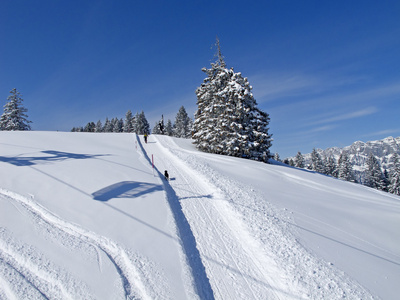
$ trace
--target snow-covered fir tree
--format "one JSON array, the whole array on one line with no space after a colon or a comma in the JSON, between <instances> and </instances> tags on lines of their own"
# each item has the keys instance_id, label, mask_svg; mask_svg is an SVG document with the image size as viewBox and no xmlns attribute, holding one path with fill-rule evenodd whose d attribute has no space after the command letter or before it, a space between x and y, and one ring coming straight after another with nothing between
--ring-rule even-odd
<instances>
[{"instance_id":1,"label":"snow-covered fir tree","mask_svg":"<svg viewBox=\"0 0 400 300\"><path fill-rule=\"evenodd\" d=\"M133 115L131 110L128 110L126 113L125 118L123 132L127 132L128 133L133 132Z\"/></svg>"},{"instance_id":2,"label":"snow-covered fir tree","mask_svg":"<svg viewBox=\"0 0 400 300\"><path fill-rule=\"evenodd\" d=\"M288 165L294 167L295 167L295 163L293 159L289 159Z\"/></svg>"},{"instance_id":3,"label":"snow-covered fir tree","mask_svg":"<svg viewBox=\"0 0 400 300\"><path fill-rule=\"evenodd\" d=\"M365 185L380 190L385 190L385 181L379 164L377 159L376 158L373 154L370 154L366 163L367 163L367 169L365 179Z\"/></svg>"},{"instance_id":4,"label":"snow-covered fir tree","mask_svg":"<svg viewBox=\"0 0 400 300\"><path fill-rule=\"evenodd\" d=\"M339 176L338 175L338 172L336 162L333 156L331 154L329 157L325 157L324 160L324 164L325 174L328 175L335 177Z\"/></svg>"},{"instance_id":5,"label":"snow-covered fir tree","mask_svg":"<svg viewBox=\"0 0 400 300\"><path fill-rule=\"evenodd\" d=\"M190 138L191 136L191 130L190 123L191 125L190 119L188 115L184 106L181 106L176 116L176 118L174 126L174 135L175 137L184 138Z\"/></svg>"},{"instance_id":6,"label":"snow-covered fir tree","mask_svg":"<svg viewBox=\"0 0 400 300\"><path fill-rule=\"evenodd\" d=\"M7 98L8 102L4 106L4 111L0 118L0 130L15 131L20 131L31 130L30 123L33 123L26 118L28 118L27 114L26 114L28 110L23 106L23 100L20 93L15 88L10 91L11 95Z\"/></svg>"},{"instance_id":7,"label":"snow-covered fir tree","mask_svg":"<svg viewBox=\"0 0 400 300\"><path fill-rule=\"evenodd\" d=\"M348 152L343 151L340 156L338 163L338 178L343 180L350 181L355 181L353 171L352 165L350 161L350 159L347 153Z\"/></svg>"},{"instance_id":8,"label":"snow-covered fir tree","mask_svg":"<svg viewBox=\"0 0 400 300\"><path fill-rule=\"evenodd\" d=\"M89 122L89 124L88 122L86 126L85 126L83 131L86 132L95 132L95 128L96 126L94 122Z\"/></svg>"},{"instance_id":9,"label":"snow-covered fir tree","mask_svg":"<svg viewBox=\"0 0 400 300\"><path fill-rule=\"evenodd\" d=\"M137 113L135 119L134 127L134 131L138 134L142 135L146 133L146 134L150 134L150 127L148 122L143 111L140 112L142 113Z\"/></svg>"},{"instance_id":10,"label":"snow-covered fir tree","mask_svg":"<svg viewBox=\"0 0 400 300\"><path fill-rule=\"evenodd\" d=\"M106 132L112 132L113 126L111 122L108 118L107 116L104 124L104 126L103 131Z\"/></svg>"},{"instance_id":11,"label":"snow-covered fir tree","mask_svg":"<svg viewBox=\"0 0 400 300\"><path fill-rule=\"evenodd\" d=\"M173 136L173 127L172 123L170 119L168 119L165 127L165 134L169 136Z\"/></svg>"},{"instance_id":12,"label":"snow-covered fir tree","mask_svg":"<svg viewBox=\"0 0 400 300\"><path fill-rule=\"evenodd\" d=\"M392 158L394 165L394 166L390 175L389 174L390 182L390 183L388 187L388 191L396 195L400 195L400 159L398 154L396 153L395 153Z\"/></svg>"},{"instance_id":13,"label":"snow-covered fir tree","mask_svg":"<svg viewBox=\"0 0 400 300\"><path fill-rule=\"evenodd\" d=\"M251 91L252 88L248 80L239 73L234 72L233 68L228 69L221 53L218 37L217 40L217 59L215 63L211 63L211 69L202 68L207 75L200 87L196 91L198 108L195 114L195 118L193 126L194 137L194 142L199 150L207 152L267 161L271 157L269 149L271 146L272 137L268 132L269 119L269 115L259 109Z\"/></svg>"},{"instance_id":14,"label":"snow-covered fir tree","mask_svg":"<svg viewBox=\"0 0 400 300\"><path fill-rule=\"evenodd\" d=\"M103 132L103 126L101 120L98 120L96 124L95 131L96 132Z\"/></svg>"},{"instance_id":15,"label":"snow-covered fir tree","mask_svg":"<svg viewBox=\"0 0 400 300\"><path fill-rule=\"evenodd\" d=\"M115 118L113 127L113 131L114 133L118 133L123 132L124 124L124 123L122 119Z\"/></svg>"},{"instance_id":16,"label":"snow-covered fir tree","mask_svg":"<svg viewBox=\"0 0 400 300\"><path fill-rule=\"evenodd\" d=\"M322 173L324 173L324 167L322 159L318 152L317 152L315 148L313 148L313 150L311 154L311 164L309 168L310 169L317 172Z\"/></svg>"},{"instance_id":17,"label":"snow-covered fir tree","mask_svg":"<svg viewBox=\"0 0 400 300\"><path fill-rule=\"evenodd\" d=\"M294 162L295 162L295 167L299 168L303 168L305 167L305 163L304 158L300 151L299 150L297 154L296 154Z\"/></svg>"},{"instance_id":18,"label":"snow-covered fir tree","mask_svg":"<svg viewBox=\"0 0 400 300\"><path fill-rule=\"evenodd\" d=\"M274 155L274 160L278 162L281 162L282 161L278 152L277 151Z\"/></svg>"}]
</instances>

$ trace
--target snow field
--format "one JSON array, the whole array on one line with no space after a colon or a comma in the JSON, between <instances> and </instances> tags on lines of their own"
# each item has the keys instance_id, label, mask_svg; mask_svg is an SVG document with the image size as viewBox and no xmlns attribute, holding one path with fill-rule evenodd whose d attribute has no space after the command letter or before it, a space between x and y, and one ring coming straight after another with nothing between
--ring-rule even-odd
<instances>
[{"instance_id":1,"label":"snow field","mask_svg":"<svg viewBox=\"0 0 400 300\"><path fill-rule=\"evenodd\" d=\"M142 137L126 134L61 133L51 132L0 132L0 299L221 299L395 299L400 292L400 241L397 232L400 227L400 202L398 197L315 173L282 166L198 152L189 140L151 135L146 145ZM164 169L169 171L170 181L163 179ZM154 157L155 169L150 165Z\"/></svg>"}]
</instances>

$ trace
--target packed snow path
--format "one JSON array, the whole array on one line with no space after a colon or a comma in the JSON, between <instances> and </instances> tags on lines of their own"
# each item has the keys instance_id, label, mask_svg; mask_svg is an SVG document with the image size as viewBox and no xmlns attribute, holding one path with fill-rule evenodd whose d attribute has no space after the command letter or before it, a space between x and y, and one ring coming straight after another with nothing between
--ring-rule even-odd
<instances>
[{"instance_id":1,"label":"packed snow path","mask_svg":"<svg viewBox=\"0 0 400 300\"><path fill-rule=\"evenodd\" d=\"M192 172L170 153L166 152L160 145L156 137L152 137L153 139L143 146L152 164L155 156L157 160L157 176L163 176L161 170L168 170L172 176L165 186L171 184L174 192L170 191L168 197L174 197L173 201L182 203L184 210L197 241L196 245L200 252L204 266L208 272L215 299L279 299L280 294L285 294L286 287L276 279L277 266L271 261L266 264L267 258L262 257L263 261L260 261L260 254L255 241L250 241L246 237L247 233L243 230L239 221L224 203L224 199L211 185L205 184L197 174ZM185 252L189 260L194 259L195 253ZM211 299L212 293L204 294L207 299ZM194 276L198 276L198 270L193 270ZM207 280L202 279L202 284L207 285ZM268 270L264 269L267 264ZM178 209L176 206L171 209Z\"/></svg>"},{"instance_id":2,"label":"packed snow path","mask_svg":"<svg viewBox=\"0 0 400 300\"><path fill-rule=\"evenodd\" d=\"M240 183L225 177L208 167L206 161L201 159L202 154L192 152L181 148L175 144L173 139L161 136L151 136L147 144L141 143L150 163L153 164L157 175L161 176L167 169L171 180L164 185L171 186L174 192L175 201L179 201L192 231L215 298L220 299L289 299L357 297L365 299L371 298L368 292L341 272L336 270L330 265L310 255L285 228L285 223L280 221L275 212L267 207L263 212L265 220L261 219L262 224L254 218L256 225L268 231L266 240L257 239L250 227L253 220L249 219L232 205L237 200L243 205L249 204L257 195L248 188L240 187ZM214 155L211 159L220 159Z\"/></svg>"}]
</instances>

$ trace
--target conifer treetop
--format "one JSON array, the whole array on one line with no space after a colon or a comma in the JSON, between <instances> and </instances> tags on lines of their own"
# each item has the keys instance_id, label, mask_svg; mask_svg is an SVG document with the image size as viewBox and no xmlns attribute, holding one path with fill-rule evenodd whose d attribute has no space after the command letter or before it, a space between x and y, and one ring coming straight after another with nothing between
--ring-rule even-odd
<instances>
[{"instance_id":1,"label":"conifer treetop","mask_svg":"<svg viewBox=\"0 0 400 300\"><path fill-rule=\"evenodd\" d=\"M217 59L215 63L223 68L227 67L225 62L224 57L222 54L219 39L217 35L216 37L216 41L215 45L217 48L217 50L214 57Z\"/></svg>"}]
</instances>

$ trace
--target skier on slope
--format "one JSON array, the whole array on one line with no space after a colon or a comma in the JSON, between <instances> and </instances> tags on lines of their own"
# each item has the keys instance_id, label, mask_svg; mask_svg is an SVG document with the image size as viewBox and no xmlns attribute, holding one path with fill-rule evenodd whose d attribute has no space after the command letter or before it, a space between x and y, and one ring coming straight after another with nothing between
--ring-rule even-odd
<instances>
[{"instance_id":1,"label":"skier on slope","mask_svg":"<svg viewBox=\"0 0 400 300\"><path fill-rule=\"evenodd\" d=\"M147 143L147 137L148 137L146 132L144 135L144 138L146 145Z\"/></svg>"}]
</instances>

